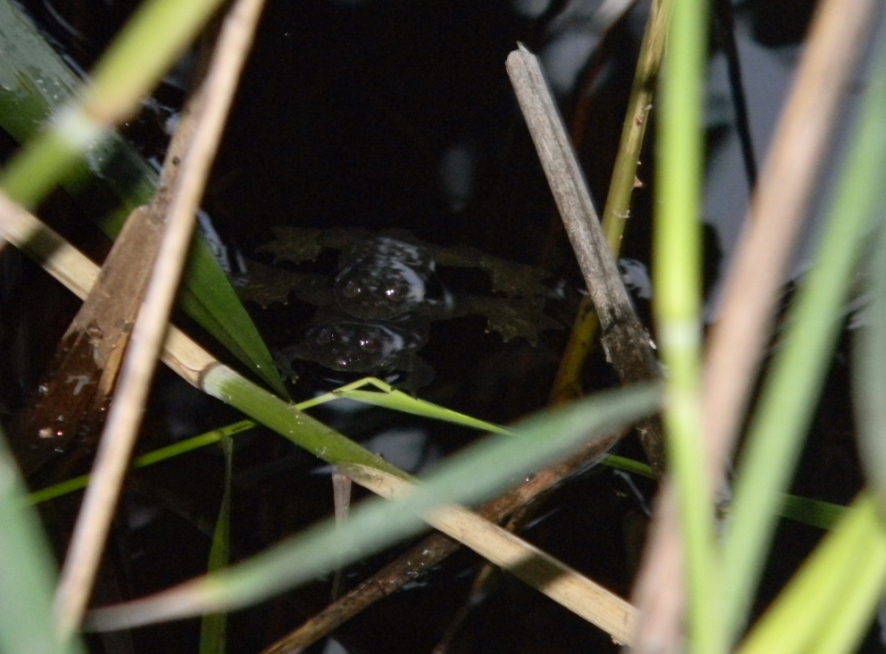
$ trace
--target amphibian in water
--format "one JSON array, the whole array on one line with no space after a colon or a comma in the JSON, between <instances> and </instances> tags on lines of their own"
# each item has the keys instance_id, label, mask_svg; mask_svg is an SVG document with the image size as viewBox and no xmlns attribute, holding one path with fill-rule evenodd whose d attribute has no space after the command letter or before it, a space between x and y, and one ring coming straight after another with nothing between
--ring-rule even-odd
<instances>
[{"instance_id":1,"label":"amphibian in water","mask_svg":"<svg viewBox=\"0 0 886 654\"><path fill-rule=\"evenodd\" d=\"M346 314L362 320L391 320L415 312L422 304L439 301L432 297L430 285L434 269L434 259L430 252L420 245L386 236L378 236L372 239L355 243L341 252L339 263L339 271L334 281L333 290L338 307Z\"/></svg>"},{"instance_id":2,"label":"amphibian in water","mask_svg":"<svg viewBox=\"0 0 886 654\"><path fill-rule=\"evenodd\" d=\"M552 291L541 282L548 274L541 269L505 261L464 246L444 248L420 241L407 232L391 231L374 234L358 229L315 230L292 227L275 227L276 240L257 250L274 254L276 260L298 264L316 260L325 249L338 251L338 264L332 275L298 272L251 263L249 278L241 287L241 295L266 307L273 302L286 303L290 294L319 309L296 343L277 353L287 371L294 359L315 363L335 372L367 374L404 373L429 380L432 375L414 373L429 367L415 355L426 344L430 321L474 314L486 316L489 329L498 332L505 341L522 336L534 345L540 330L562 327L545 313L545 301ZM450 296L435 277L437 264L447 268L477 268L487 274L496 295L485 297L465 295ZM422 384L412 381L413 389Z\"/></svg>"},{"instance_id":3,"label":"amphibian in water","mask_svg":"<svg viewBox=\"0 0 886 654\"><path fill-rule=\"evenodd\" d=\"M427 321L409 320L377 322L353 320L349 317L320 312L302 332L297 343L279 351L277 356L280 367L287 373L291 371L293 361L298 360L314 363L333 371L357 375L391 375L404 378L404 384L416 389L430 382L434 373L427 364L417 356L417 352L426 344L428 336Z\"/></svg>"}]
</instances>

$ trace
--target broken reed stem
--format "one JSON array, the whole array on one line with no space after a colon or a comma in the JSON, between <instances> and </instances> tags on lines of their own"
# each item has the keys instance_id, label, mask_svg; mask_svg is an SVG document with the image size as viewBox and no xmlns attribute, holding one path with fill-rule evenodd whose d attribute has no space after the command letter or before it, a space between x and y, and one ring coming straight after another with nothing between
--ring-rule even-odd
<instances>
[{"instance_id":1,"label":"broken reed stem","mask_svg":"<svg viewBox=\"0 0 886 654\"><path fill-rule=\"evenodd\" d=\"M227 15L214 54L211 68L193 100L197 107L193 134L181 165L181 173L172 189L167 215L167 224L147 290L144 304L135 322L131 346L127 351L118 388L112 402L97 454L91 483L87 490L61 575L56 598L56 611L62 635L74 631L81 621L89 598L128 464L135 443L151 381L165 338L170 314L187 257L199 203L240 73L244 64L264 0L238 0Z\"/></svg>"},{"instance_id":2,"label":"broken reed stem","mask_svg":"<svg viewBox=\"0 0 886 654\"><path fill-rule=\"evenodd\" d=\"M602 228L614 257L618 258L625 227L629 218L633 192L639 182L637 172L640 162L640 155L653 104L656 83L665 47L668 19L668 12L662 10L662 3L658 0L652 4L641 47L611 180L602 218ZM583 296L552 389L552 404L559 404L581 395L579 377L584 364L596 340L599 322L587 298Z\"/></svg>"},{"instance_id":3,"label":"broken reed stem","mask_svg":"<svg viewBox=\"0 0 886 654\"><path fill-rule=\"evenodd\" d=\"M521 45L509 55L506 66L553 195L563 220L602 327L602 344L608 360L614 367L623 385L659 379L661 375L653 350L651 338L636 316L611 251L603 234L582 173L536 57ZM663 438L660 422L654 418L643 422L639 429L642 445L652 467L659 476L663 473L665 463Z\"/></svg>"}]
</instances>

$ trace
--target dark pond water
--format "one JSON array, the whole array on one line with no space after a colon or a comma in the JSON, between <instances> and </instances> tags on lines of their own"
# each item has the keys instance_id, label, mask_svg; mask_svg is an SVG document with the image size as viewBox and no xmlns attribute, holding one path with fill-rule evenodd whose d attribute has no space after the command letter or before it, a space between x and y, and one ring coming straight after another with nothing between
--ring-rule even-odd
<instances>
[{"instance_id":1,"label":"dark pond water","mask_svg":"<svg viewBox=\"0 0 886 654\"><path fill-rule=\"evenodd\" d=\"M543 330L534 346L521 337L505 342L480 313L424 318L414 306L394 315L365 315L344 303L349 332L342 336L342 303L317 319L317 304L293 297L287 305L250 305L271 346L284 352L305 336L306 325L332 321L340 330L312 335L312 356L290 348L291 359L322 364L297 367L296 399L305 399L329 382L328 353L334 345L364 343L377 358L392 336L366 327L379 321L435 372L418 395L488 420L506 423L544 406L575 305L580 279L505 74L504 59L519 40L545 55L568 124L580 137L578 149L598 205L605 195L646 8L644 2L602 39L592 31L588 11L569 2L435 2L270 0L219 154L204 206L227 245L251 259L270 266L274 259L263 250L281 225L328 230L403 230L440 250L469 245L488 256L548 271L544 313L556 328ZM202 572L222 481L222 457L204 452L135 476L110 565L136 597ZM540 510L526 537L617 592L627 594L644 530L644 504L654 490L648 483L598 469L559 489ZM236 556L247 557L331 512L330 480L313 459L269 433L255 432L238 438L233 525ZM510 578L496 580L459 630L450 652L604 652L618 649L602 633ZM464 552L342 628L337 636L349 652L430 652L465 602L478 559ZM796 489L832 501L847 501L858 487L843 361L839 359ZM374 410L347 413L326 410L317 416L375 449L384 447L384 435L419 465L461 447L475 436L465 431ZM43 0L27 7L70 57L87 67L131 9L129 3ZM331 580L325 579L233 616L230 652L259 651L326 605ZM236 416L191 392L169 374L162 374L153 399L150 443L161 443L235 420ZM764 52L792 46L801 38L808 15L789 2L777 12L769 2L748 2L739 17L745 45ZM493 296L489 274L475 268L438 266L432 273L419 261L409 265L422 281L454 295ZM645 156L623 256L647 262L652 155ZM162 155L164 122L182 96L170 79L133 131L148 156ZM768 577L771 594L821 536L815 530L787 524ZM140 630L134 635L135 651L195 652L198 630L194 621ZM715 286L721 244L729 242L743 208L708 203L710 287ZM339 250L329 248L314 262L280 265L286 272L320 276L344 288L349 269ZM711 160L722 161L727 143L734 143L734 120L712 118ZM614 377L600 356L589 367L585 384L591 389L613 384ZM354 566L345 577L350 586L394 556L392 552ZM735 194L747 198L747 183L738 175ZM95 651L117 651L114 645L95 639ZM626 443L622 453L640 456L634 443ZM402 359L382 371L405 371Z\"/></svg>"}]
</instances>

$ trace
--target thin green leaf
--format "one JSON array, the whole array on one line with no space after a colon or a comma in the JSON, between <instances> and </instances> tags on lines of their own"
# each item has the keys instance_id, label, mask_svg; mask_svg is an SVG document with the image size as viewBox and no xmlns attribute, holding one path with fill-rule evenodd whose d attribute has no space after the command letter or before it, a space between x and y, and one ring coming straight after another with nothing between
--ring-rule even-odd
<instances>
[{"instance_id":1,"label":"thin green leaf","mask_svg":"<svg viewBox=\"0 0 886 654\"><path fill-rule=\"evenodd\" d=\"M41 530L38 516L33 509L25 504L25 489L4 436L0 431L0 580L0 651L12 653L45 654L79 654L86 651L77 637L64 644L58 636L52 613L52 596L57 574L49 546Z\"/></svg>"},{"instance_id":2,"label":"thin green leaf","mask_svg":"<svg viewBox=\"0 0 886 654\"><path fill-rule=\"evenodd\" d=\"M30 22L10 0L0 0L0 97L0 125L20 143L36 138L40 130L50 122L51 115L72 103L81 85L80 81L44 40ZM289 398L268 349L201 235L194 246L181 302L186 311L205 329L279 394ZM120 202L120 209L99 224L111 238L116 235L131 210L149 200L157 185L157 175L134 148L116 132L110 130L70 163L72 168L62 180L62 185L75 196L85 177L93 176L106 186ZM41 175L13 174L6 170L2 179L27 186L20 194L35 198L50 181Z\"/></svg>"},{"instance_id":3,"label":"thin green leaf","mask_svg":"<svg viewBox=\"0 0 886 654\"><path fill-rule=\"evenodd\" d=\"M793 521L826 530L832 529L835 524L845 513L846 507L838 504L792 495L783 495L780 516Z\"/></svg>"},{"instance_id":4,"label":"thin green leaf","mask_svg":"<svg viewBox=\"0 0 886 654\"><path fill-rule=\"evenodd\" d=\"M529 420L516 430L513 436L492 436L451 458L411 493L394 501L370 500L353 509L346 524L340 525L326 521L308 530L301 535L229 570L190 582L160 594L117 608L103 609L93 614L90 623L94 628L113 629L245 606L331 570L344 563L362 557L423 529L421 516L446 503L464 503L480 501L591 438L604 435L618 426L648 415L656 409L659 401L659 390L648 387L634 387L605 393ZM285 428L294 438L304 425L298 421Z\"/></svg>"},{"instance_id":5,"label":"thin green leaf","mask_svg":"<svg viewBox=\"0 0 886 654\"><path fill-rule=\"evenodd\" d=\"M368 378L358 383L362 385L369 384L374 385L380 391L365 391L351 385L335 391L331 394L337 398L345 398L401 412L456 424L470 428L495 433L510 433L506 428L481 420L411 396L388 385L374 378Z\"/></svg>"},{"instance_id":6,"label":"thin green leaf","mask_svg":"<svg viewBox=\"0 0 886 654\"><path fill-rule=\"evenodd\" d=\"M269 350L226 275L211 252L204 238L200 234L192 250L185 282L185 287L180 299L182 307L205 329L281 397L289 400L289 395Z\"/></svg>"},{"instance_id":7,"label":"thin green leaf","mask_svg":"<svg viewBox=\"0 0 886 654\"><path fill-rule=\"evenodd\" d=\"M4 53L0 60L0 126L19 142L23 143L35 137L49 122L53 113L72 102L82 84L80 80L45 41L27 17L9 0L0 0L0 44ZM116 132L110 132L103 142L92 144L62 185L74 195L84 178L91 175L97 176L121 201L128 201L128 206L124 208L123 217L133 208L149 200L156 184L156 173L129 143Z\"/></svg>"},{"instance_id":8,"label":"thin green leaf","mask_svg":"<svg viewBox=\"0 0 886 654\"><path fill-rule=\"evenodd\" d=\"M303 412L296 406L285 402L223 365L216 365L205 372L202 378L202 390L232 406L328 463L356 463L380 469L403 478L407 475L381 458Z\"/></svg>"},{"instance_id":9,"label":"thin green leaf","mask_svg":"<svg viewBox=\"0 0 886 654\"><path fill-rule=\"evenodd\" d=\"M182 52L219 4L221 0L195 0L183 4L175 0L149 0L142 4L93 71L91 82L73 102L69 99L57 105L58 110L46 129L33 138L27 147L10 161L0 177L0 184L11 197L27 207L36 206L59 181L68 177L70 165L88 150L98 148L93 154L101 152L113 126L136 112L142 99L159 80L162 74Z\"/></svg>"},{"instance_id":10,"label":"thin green leaf","mask_svg":"<svg viewBox=\"0 0 886 654\"><path fill-rule=\"evenodd\" d=\"M231 489L233 454L233 440L227 436L221 436L221 444L225 461L225 473L224 490L218 517L214 531L207 569L211 573L221 570L230 563L230 529ZM227 615L223 613L215 613L202 616L199 654L224 654L227 649Z\"/></svg>"},{"instance_id":11,"label":"thin green leaf","mask_svg":"<svg viewBox=\"0 0 886 654\"><path fill-rule=\"evenodd\" d=\"M886 387L886 223L881 216L868 260L866 299L868 304L859 314L863 323L856 333L853 362L856 373L853 385L854 407L857 415L860 458L871 491L878 500L881 511L886 515L886 404L882 395Z\"/></svg>"},{"instance_id":12,"label":"thin green leaf","mask_svg":"<svg viewBox=\"0 0 886 654\"><path fill-rule=\"evenodd\" d=\"M137 469L156 464L187 453L205 446L220 442L223 439L253 429L256 425L251 421L245 420L221 428L153 451L138 457L133 461L132 468ZM82 475L34 492L28 496L27 503L33 505L45 502L82 489L88 485L90 479L89 475Z\"/></svg>"},{"instance_id":13,"label":"thin green leaf","mask_svg":"<svg viewBox=\"0 0 886 654\"><path fill-rule=\"evenodd\" d=\"M719 551L716 544L713 494L707 466L701 420L701 258L702 94L707 48L707 3L686 0L674 2L668 50L665 60L660 95L660 137L657 168L658 210L655 222L653 268L656 297L654 307L659 327L659 349L668 371L663 420L667 433L669 471L675 484L683 546L686 577L689 639L694 651L715 654L726 651L721 622ZM671 11L671 2L660 2L660 12Z\"/></svg>"},{"instance_id":14,"label":"thin green leaf","mask_svg":"<svg viewBox=\"0 0 886 654\"><path fill-rule=\"evenodd\" d=\"M853 504L831 534L822 542L748 636L739 649L740 654L768 654L775 651L781 654L816 652L831 654L854 651L867 626L886 585L886 529L877 514L877 508L871 496L863 493Z\"/></svg>"},{"instance_id":15,"label":"thin green leaf","mask_svg":"<svg viewBox=\"0 0 886 654\"><path fill-rule=\"evenodd\" d=\"M761 573L780 507L780 500L793 474L804 435L813 416L813 405L820 391L842 322L843 307L852 285L859 257L870 237L872 216L882 209L885 200L881 173L886 167L886 125L882 119L886 108L886 47L881 44L871 82L867 90L859 120L813 264L799 291L785 332L784 345L777 356L764 386L760 405L752 419L748 438L738 467L729 533L724 548L724 599L730 637L736 634L744 621L756 585Z\"/></svg>"}]
</instances>

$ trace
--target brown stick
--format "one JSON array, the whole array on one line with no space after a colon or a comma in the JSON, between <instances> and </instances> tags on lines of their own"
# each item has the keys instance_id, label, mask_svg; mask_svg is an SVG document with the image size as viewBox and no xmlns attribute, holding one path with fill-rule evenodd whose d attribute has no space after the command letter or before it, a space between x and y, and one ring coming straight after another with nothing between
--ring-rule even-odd
<instances>
[{"instance_id":1,"label":"brown stick","mask_svg":"<svg viewBox=\"0 0 886 654\"><path fill-rule=\"evenodd\" d=\"M309 620L300 627L266 649L262 654L277 654L299 652L329 634L350 619L376 602L392 594L420 574L438 563L461 547L459 543L440 533L435 532L410 549L393 562ZM540 472L520 486L487 503L477 511L479 515L492 521L499 521L569 476L594 464L627 433L621 432L607 439L588 446L567 460Z\"/></svg>"},{"instance_id":2,"label":"brown stick","mask_svg":"<svg viewBox=\"0 0 886 654\"><path fill-rule=\"evenodd\" d=\"M591 201L587 186L536 57L522 46L508 56L506 66L534 143L581 269L601 325L601 341L608 360L614 367L623 385L659 379L661 375L654 353L652 340L636 315ZM665 461L662 428L657 418L644 422L640 429L641 443L652 467L659 476L663 473Z\"/></svg>"},{"instance_id":3,"label":"brown stick","mask_svg":"<svg viewBox=\"0 0 886 654\"><path fill-rule=\"evenodd\" d=\"M96 457L91 483L87 490L60 576L55 605L61 633L66 635L74 630L82 619L140 424L151 380L168 331L169 316L187 256L199 203L239 75L245 62L263 0L238 0L228 12L213 57L213 64L195 95L195 125L186 146L187 151L182 160L172 158L170 169L182 169L170 191L168 207L161 209L167 218L161 238L147 256L152 267L151 274L143 278L144 305L139 307L133 328L132 346L127 350L121 374ZM152 210L161 211L152 202Z\"/></svg>"}]
</instances>

